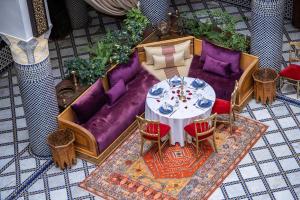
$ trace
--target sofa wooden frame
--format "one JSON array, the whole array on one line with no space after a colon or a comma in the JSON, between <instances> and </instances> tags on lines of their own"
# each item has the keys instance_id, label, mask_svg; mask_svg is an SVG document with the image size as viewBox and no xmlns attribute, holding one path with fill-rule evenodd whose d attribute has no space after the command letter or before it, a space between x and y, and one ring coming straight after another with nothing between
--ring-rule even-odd
<instances>
[{"instance_id":1,"label":"sofa wooden frame","mask_svg":"<svg viewBox=\"0 0 300 200\"><path fill-rule=\"evenodd\" d=\"M75 140L74 144L76 153L78 157L94 163L100 164L124 142L137 128L137 123L136 119L125 131L123 131L120 135L111 145L102 152L99 152L98 145L95 138L92 133L83 127L76 123L77 119L75 114L69 105L58 117L59 127L63 129L69 129L73 132L75 136ZM253 96L253 83L252 74L258 67L258 58L254 56L249 54L243 53L241 57L240 65L244 72L243 73L239 81L239 91L237 95L237 99L236 110L241 110ZM175 39L156 42L141 44L136 47L138 51L140 63L146 60L144 46L154 46L171 45L180 43L189 40L191 41L191 54L196 55L201 55L202 49L202 41L191 36L184 37ZM102 80L105 90L109 90L109 81L106 75ZM73 103L74 103L90 89L87 89L84 93L77 98ZM114 64L110 70L116 66Z\"/></svg>"}]
</instances>

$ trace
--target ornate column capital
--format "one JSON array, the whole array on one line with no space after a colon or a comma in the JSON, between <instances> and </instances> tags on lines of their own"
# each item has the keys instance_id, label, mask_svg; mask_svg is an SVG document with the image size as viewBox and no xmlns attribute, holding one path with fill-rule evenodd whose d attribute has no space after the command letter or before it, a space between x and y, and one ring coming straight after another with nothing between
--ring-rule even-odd
<instances>
[{"instance_id":1,"label":"ornate column capital","mask_svg":"<svg viewBox=\"0 0 300 200\"><path fill-rule=\"evenodd\" d=\"M5 42L9 45L14 61L19 64L24 65L30 65L41 62L46 59L49 55L48 42L48 40L51 30L50 28L47 32L39 37L31 39L30 41L26 42L10 36L1 36Z\"/></svg>"}]
</instances>

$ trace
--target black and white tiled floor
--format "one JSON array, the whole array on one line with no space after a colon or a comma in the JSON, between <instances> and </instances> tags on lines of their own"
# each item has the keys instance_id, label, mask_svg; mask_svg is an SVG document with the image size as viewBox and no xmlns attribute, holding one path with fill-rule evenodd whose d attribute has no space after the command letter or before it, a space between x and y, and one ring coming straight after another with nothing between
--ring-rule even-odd
<instances>
[{"instance_id":1,"label":"black and white tiled floor","mask_svg":"<svg viewBox=\"0 0 300 200\"><path fill-rule=\"evenodd\" d=\"M268 131L256 144L238 166L226 179L210 198L214 200L223 199L242 199L265 200L269 199L284 200L300 199L300 100L296 99L294 87L285 86L284 93L280 93L275 103L270 106L263 106L252 101L247 105L242 114L266 123L269 127ZM54 166L51 160L37 158L30 153L28 146L28 133L18 86L18 81L12 68L0 75L0 199L25 199L33 200L50 199L54 200L73 199L102 199L92 195L78 187L78 182L83 180L96 166L78 159L77 164L70 169L62 171ZM99 14L94 11L89 12L92 19L90 26L86 29L74 30L66 39L59 41L53 41L49 43L52 67L55 81L57 84L64 75L63 61L75 56L88 57L87 49L90 43L97 41L108 30L120 28L121 20ZM244 17L238 24L237 29L242 33L249 35L250 21L246 21L245 16L250 18L251 11L225 3L214 1L188 0L172 0L172 9L176 8L182 11L194 11L206 8L213 9L223 9L236 16ZM289 21L285 21L283 56L283 66L287 65L286 61L288 57L288 41L300 41L300 30L293 27Z\"/></svg>"}]
</instances>

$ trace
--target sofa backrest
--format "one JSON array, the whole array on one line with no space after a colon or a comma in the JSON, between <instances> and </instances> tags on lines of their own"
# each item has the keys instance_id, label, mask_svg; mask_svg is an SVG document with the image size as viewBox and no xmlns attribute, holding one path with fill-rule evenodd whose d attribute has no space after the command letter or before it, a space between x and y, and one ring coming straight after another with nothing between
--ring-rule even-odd
<instances>
[{"instance_id":1,"label":"sofa backrest","mask_svg":"<svg viewBox=\"0 0 300 200\"><path fill-rule=\"evenodd\" d=\"M194 52L194 37L192 36L187 36L185 37L184 37L173 39L161 41L149 43L141 44L137 46L136 47L138 51L139 56L139 60L141 63L145 61L146 59L146 55L144 47L149 47L164 46L175 45L189 40L191 41L190 50L190 51L193 56Z\"/></svg>"}]
</instances>

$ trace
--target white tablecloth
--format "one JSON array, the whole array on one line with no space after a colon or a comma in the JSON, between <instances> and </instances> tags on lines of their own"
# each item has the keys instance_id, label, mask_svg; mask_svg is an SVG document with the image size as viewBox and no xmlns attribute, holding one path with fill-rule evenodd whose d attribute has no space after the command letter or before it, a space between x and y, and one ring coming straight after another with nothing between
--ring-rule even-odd
<instances>
[{"instance_id":1,"label":"white tablecloth","mask_svg":"<svg viewBox=\"0 0 300 200\"><path fill-rule=\"evenodd\" d=\"M166 93L164 97L158 96L153 96L148 93L146 101L145 110L145 118L152 120L158 120L163 123L168 124L171 128L171 144L174 145L177 141L182 147L184 146L185 136L184 127L192 122L196 119L204 118L208 117L211 113L212 106L206 108L199 108L194 105L201 96L205 98L213 101L212 104L213 106L216 97L215 93L213 89L207 82L205 87L197 90L192 87L191 84L194 78L185 77L186 84L184 88L185 96L191 98L185 101L187 102L179 101L179 106L174 108L175 112L167 115L163 114L159 112L159 107L163 105L166 102L174 107L176 99L177 93L180 87L171 88L166 80L160 82L156 84L157 86L165 89Z\"/></svg>"}]
</instances>

